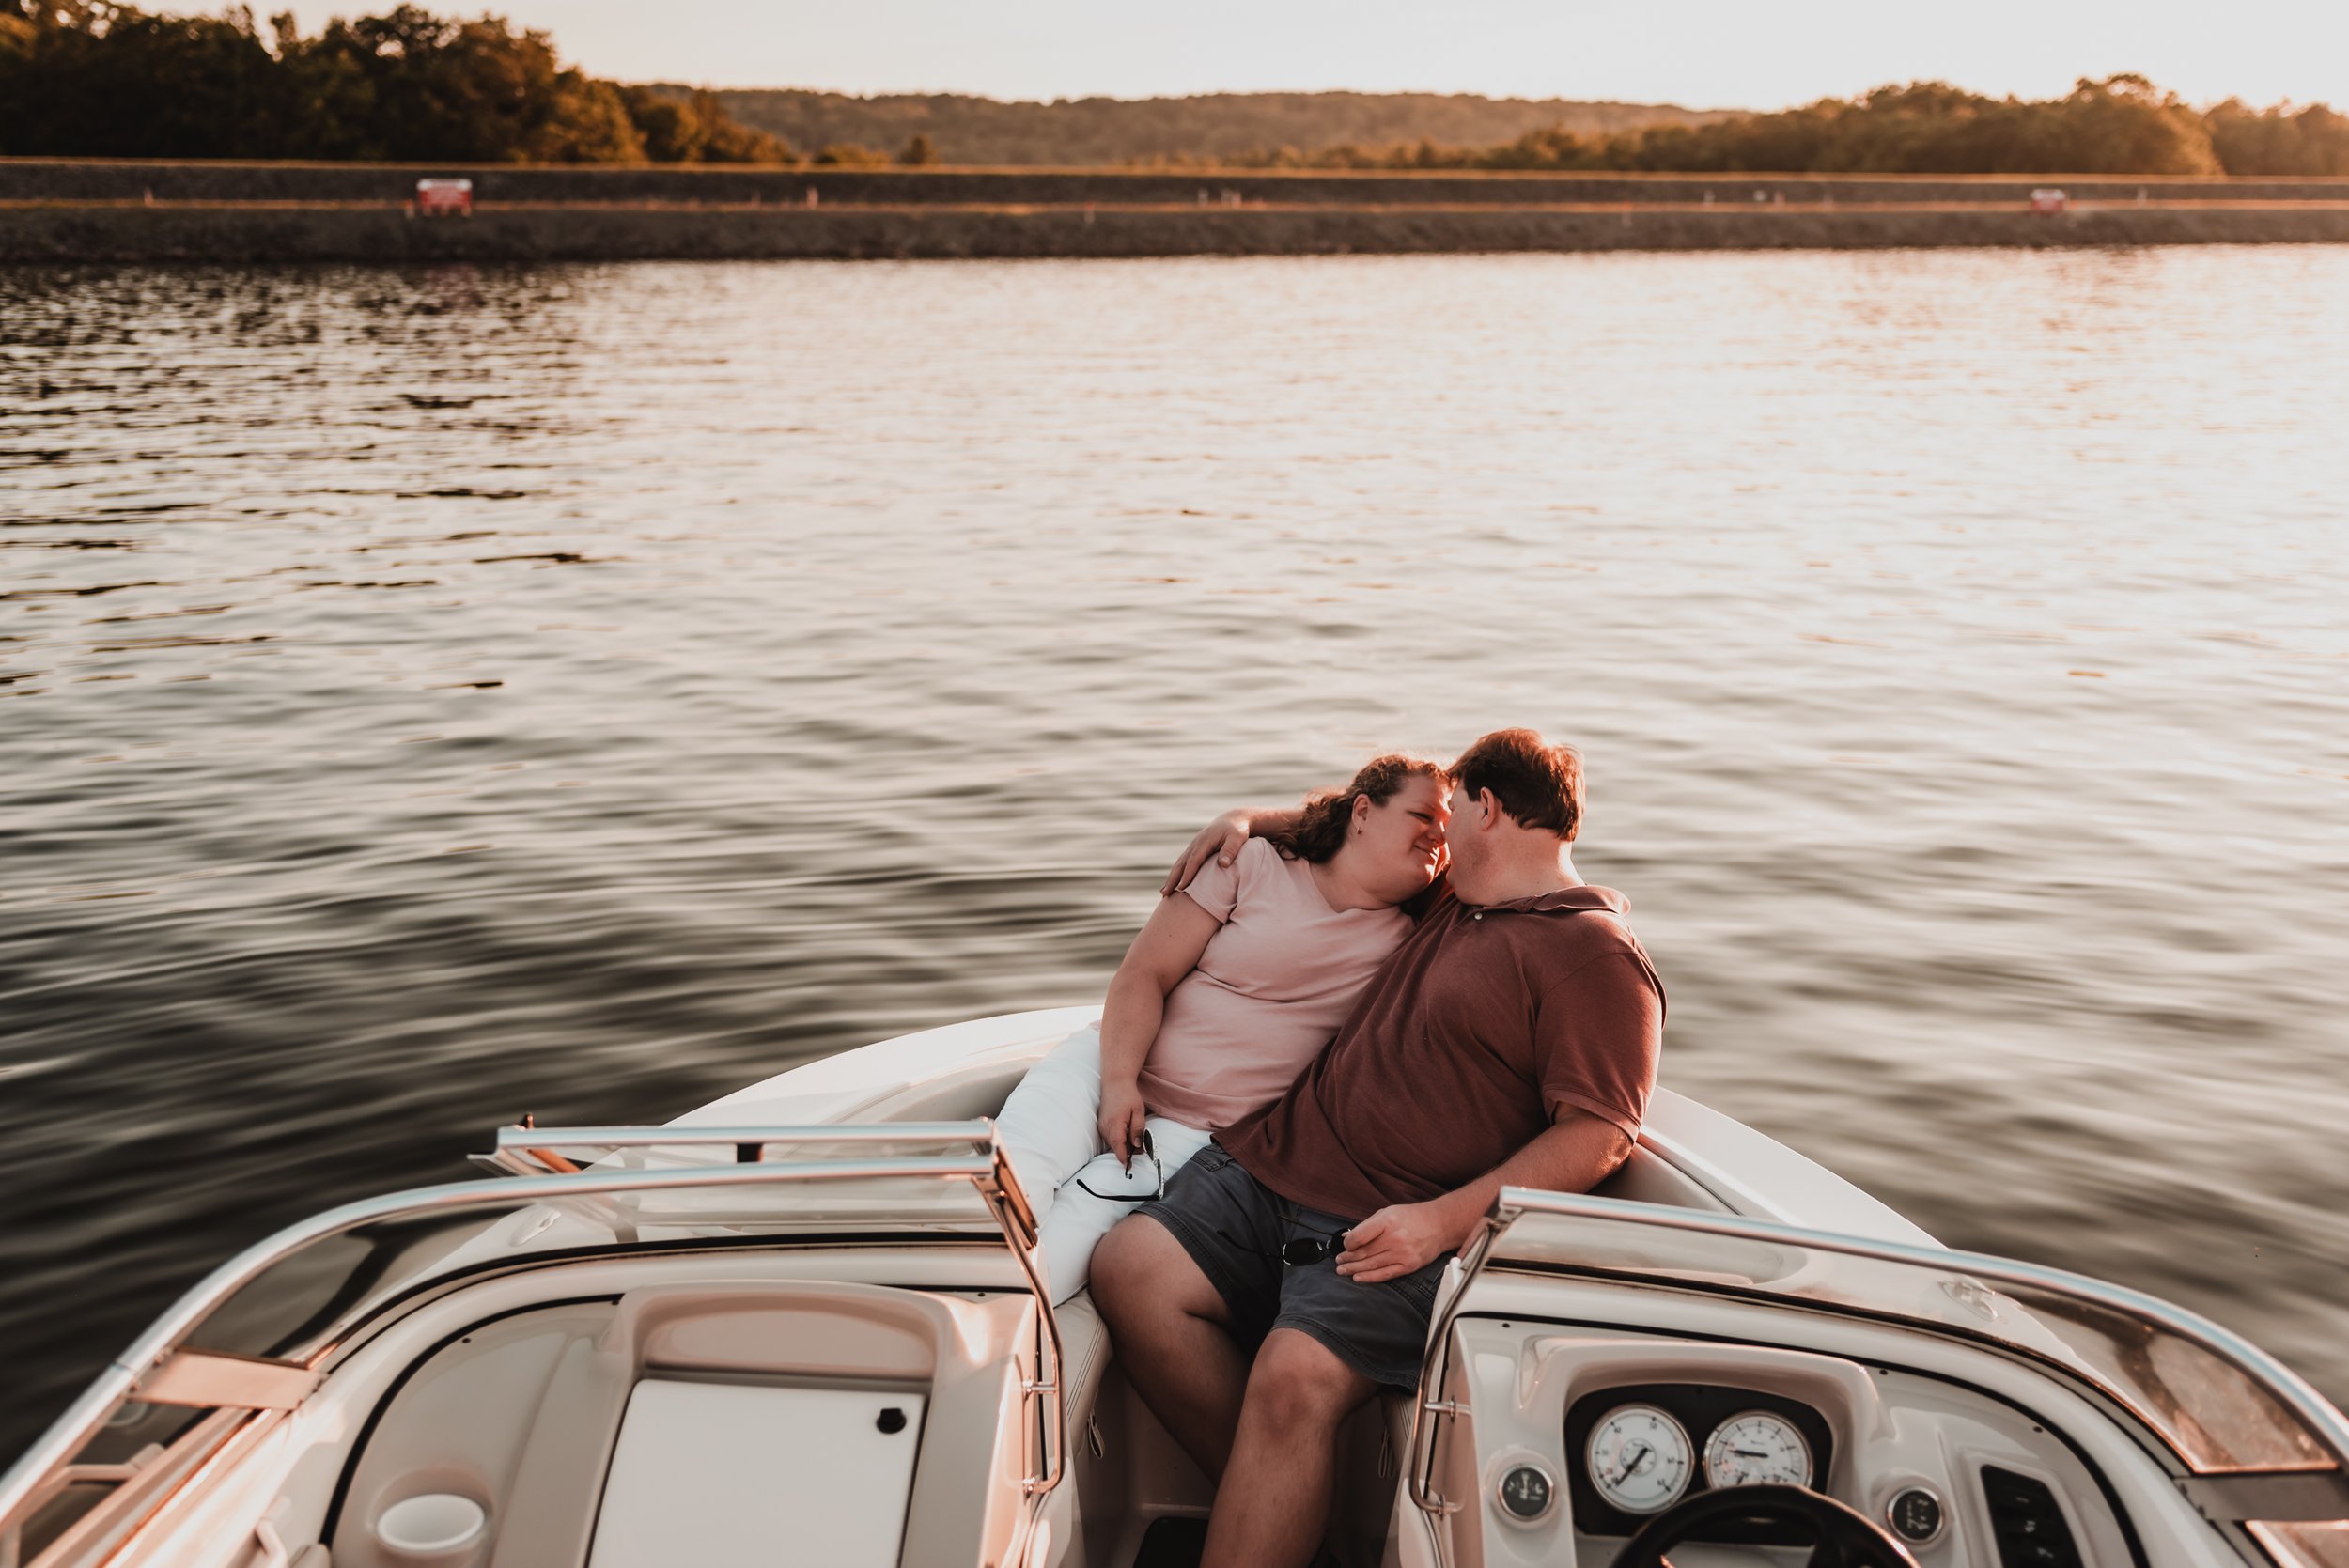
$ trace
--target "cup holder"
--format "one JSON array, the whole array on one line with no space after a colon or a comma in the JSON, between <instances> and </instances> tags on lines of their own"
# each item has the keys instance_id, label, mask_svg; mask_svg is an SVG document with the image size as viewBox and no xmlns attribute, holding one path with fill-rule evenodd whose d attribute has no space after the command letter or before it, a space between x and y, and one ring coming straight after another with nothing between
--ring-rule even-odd
<instances>
[{"instance_id":1,"label":"cup holder","mask_svg":"<svg viewBox=\"0 0 2349 1568\"><path fill-rule=\"evenodd\" d=\"M452 1493L426 1493L406 1498L386 1508L376 1520L375 1535L391 1560L407 1568L458 1568L468 1561L486 1532L488 1512L472 1498Z\"/></svg>"}]
</instances>

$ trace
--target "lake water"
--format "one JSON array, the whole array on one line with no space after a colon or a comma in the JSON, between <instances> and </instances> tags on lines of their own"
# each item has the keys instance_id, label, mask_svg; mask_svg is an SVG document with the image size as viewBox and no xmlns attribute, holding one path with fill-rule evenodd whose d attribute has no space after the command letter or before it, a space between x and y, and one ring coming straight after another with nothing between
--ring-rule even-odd
<instances>
[{"instance_id":1,"label":"lake water","mask_svg":"<svg viewBox=\"0 0 2349 1568\"><path fill-rule=\"evenodd\" d=\"M236 1247L334 1200L449 1178L504 1120L656 1121L789 1064L926 1024L1097 998L1179 842L1221 805L1285 799L1395 745L1448 755L1486 727L1527 722L1584 748L1593 785L1582 872L1625 893L1672 995L1665 1078L1829 1164L1953 1243L2067 1265L2181 1299L2349 1396L2349 248L1723 255L391 270L0 270L0 1269L1 1451L14 1451L173 1294Z\"/></svg>"}]
</instances>

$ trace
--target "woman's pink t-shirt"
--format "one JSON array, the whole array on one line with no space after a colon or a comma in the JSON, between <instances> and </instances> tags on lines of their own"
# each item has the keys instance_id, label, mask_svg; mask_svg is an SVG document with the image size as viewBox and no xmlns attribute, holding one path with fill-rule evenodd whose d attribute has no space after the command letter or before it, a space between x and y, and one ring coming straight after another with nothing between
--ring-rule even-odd
<instances>
[{"instance_id":1,"label":"woman's pink t-shirt","mask_svg":"<svg viewBox=\"0 0 2349 1568\"><path fill-rule=\"evenodd\" d=\"M1221 924L1192 970L1166 997L1162 1022L1138 1079L1148 1110L1198 1129L1219 1130L1257 1112L1283 1094L1333 1036L1379 967L1412 929L1411 919L1397 908L1333 910L1319 890L1308 862L1285 859L1267 841L1252 838L1226 868L1211 862L1184 893Z\"/></svg>"}]
</instances>

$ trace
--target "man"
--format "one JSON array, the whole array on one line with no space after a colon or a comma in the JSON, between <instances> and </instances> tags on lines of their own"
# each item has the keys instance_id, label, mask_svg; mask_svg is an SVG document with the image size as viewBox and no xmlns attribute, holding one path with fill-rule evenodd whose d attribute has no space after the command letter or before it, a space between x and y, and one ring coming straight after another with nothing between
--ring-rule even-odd
<instances>
[{"instance_id":1,"label":"man","mask_svg":"<svg viewBox=\"0 0 2349 1568\"><path fill-rule=\"evenodd\" d=\"M1337 1425L1382 1387L1413 1389L1440 1272L1505 1185L1585 1191L1628 1157L1655 1079L1665 1006L1659 982L1624 920L1621 894L1582 884L1570 861L1583 806L1579 755L1522 728L1484 736L1455 763L1449 892L1378 972L1341 1031L1282 1101L1224 1133L1098 1248L1091 1286L1131 1383L1218 1486L1203 1568L1308 1563L1329 1514Z\"/></svg>"}]
</instances>

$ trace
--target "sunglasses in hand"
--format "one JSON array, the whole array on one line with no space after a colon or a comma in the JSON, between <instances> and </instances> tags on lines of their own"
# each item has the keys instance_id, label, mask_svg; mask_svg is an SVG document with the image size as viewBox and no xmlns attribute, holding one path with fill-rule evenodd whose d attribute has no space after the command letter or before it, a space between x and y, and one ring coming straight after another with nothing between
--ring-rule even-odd
<instances>
[{"instance_id":1,"label":"sunglasses in hand","mask_svg":"<svg viewBox=\"0 0 2349 1568\"><path fill-rule=\"evenodd\" d=\"M1140 1135L1134 1157L1127 1162L1129 1175L1134 1159L1148 1159L1154 1175L1153 1190L1146 1193L1105 1193L1098 1191L1080 1178L1075 1183L1086 1194L1107 1201L1131 1203L1145 1203L1157 1201L1164 1197L1165 1180L1162 1164L1156 1153L1153 1139L1146 1127Z\"/></svg>"}]
</instances>

